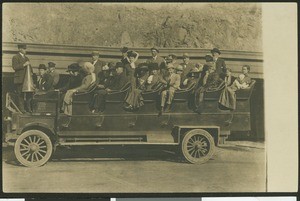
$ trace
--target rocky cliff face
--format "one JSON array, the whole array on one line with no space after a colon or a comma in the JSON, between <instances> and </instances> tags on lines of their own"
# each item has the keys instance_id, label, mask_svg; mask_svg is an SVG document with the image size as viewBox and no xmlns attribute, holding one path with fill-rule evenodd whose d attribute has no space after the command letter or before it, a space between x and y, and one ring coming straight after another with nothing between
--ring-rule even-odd
<instances>
[{"instance_id":1,"label":"rocky cliff face","mask_svg":"<svg viewBox=\"0 0 300 201\"><path fill-rule=\"evenodd\" d=\"M200 4L196 3L184 4L144 4L138 3L116 4L108 3L104 4L88 3L59 4L55 3L51 4L39 3L30 4L20 3L18 4L4 4L3 23L3 41L8 42L24 42L58 44L85 45L106 46L118 47L122 46L137 47L149 47L155 45L159 47L206 48L218 47L222 49L257 51L261 51L262 41L262 36L261 7L256 4L215 3L211 4L204 3Z\"/></svg>"}]
</instances>

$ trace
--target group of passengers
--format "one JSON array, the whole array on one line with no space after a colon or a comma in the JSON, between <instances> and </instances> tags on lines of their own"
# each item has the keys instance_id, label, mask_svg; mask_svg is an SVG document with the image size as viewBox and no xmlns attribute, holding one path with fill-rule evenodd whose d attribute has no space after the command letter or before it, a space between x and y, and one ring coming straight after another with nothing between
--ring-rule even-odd
<instances>
[{"instance_id":1,"label":"group of passengers","mask_svg":"<svg viewBox=\"0 0 300 201\"><path fill-rule=\"evenodd\" d=\"M75 63L68 66L69 79L63 87L58 88L59 76L55 70L56 63L48 62L48 68L43 64L39 64L39 76L36 82L37 93L55 89L59 89L62 93L61 100L62 106L61 110L68 116L72 116L72 102L74 93L86 92L93 89L93 96L89 104L90 109L92 113L102 113L105 108L106 98L107 94L119 91L130 87L129 91L124 101L125 103L124 109L130 111L134 111L143 106L143 92L152 91L158 91L160 95L161 108L158 115L170 111L175 92L178 90L191 90L195 96L195 111L201 113L202 109L204 93L214 91L222 90L219 102L221 105L228 109L234 110L236 106L236 98L235 91L249 87L251 80L248 74L250 70L250 66L246 65L242 66L242 73L232 82L230 69L226 67L225 60L219 57L221 53L219 49L215 48L211 49L211 55L205 55L205 64L192 63L188 54L184 53L182 57L183 61L181 63L177 62L177 55L171 54L164 58L159 56L159 49L155 47L151 48L151 58L142 63L136 64L139 58L139 54L125 47L121 48L122 58L118 63L110 63L105 62L100 59L100 54L97 50L92 52L92 61Z\"/></svg>"}]
</instances>

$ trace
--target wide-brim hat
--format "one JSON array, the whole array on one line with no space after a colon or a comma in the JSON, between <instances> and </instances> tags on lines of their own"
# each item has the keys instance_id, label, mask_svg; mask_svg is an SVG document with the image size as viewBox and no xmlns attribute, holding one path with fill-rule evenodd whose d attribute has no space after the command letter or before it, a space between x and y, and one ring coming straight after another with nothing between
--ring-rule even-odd
<instances>
[{"instance_id":1,"label":"wide-brim hat","mask_svg":"<svg viewBox=\"0 0 300 201\"><path fill-rule=\"evenodd\" d=\"M130 50L127 54L128 57L136 57L137 55L135 52L131 51Z\"/></svg>"},{"instance_id":2,"label":"wide-brim hat","mask_svg":"<svg viewBox=\"0 0 300 201\"><path fill-rule=\"evenodd\" d=\"M25 44L18 44L17 47L18 45L18 49L27 49L27 45Z\"/></svg>"},{"instance_id":3,"label":"wide-brim hat","mask_svg":"<svg viewBox=\"0 0 300 201\"><path fill-rule=\"evenodd\" d=\"M40 64L38 68L38 69L42 69L47 70L47 68L45 64Z\"/></svg>"},{"instance_id":4,"label":"wide-brim hat","mask_svg":"<svg viewBox=\"0 0 300 201\"><path fill-rule=\"evenodd\" d=\"M156 50L159 54L159 49L157 47L153 47L149 50L153 51L151 50Z\"/></svg>"},{"instance_id":5,"label":"wide-brim hat","mask_svg":"<svg viewBox=\"0 0 300 201\"><path fill-rule=\"evenodd\" d=\"M57 65L53 62L49 62L48 65L49 69L51 67L55 67Z\"/></svg>"},{"instance_id":6,"label":"wide-brim hat","mask_svg":"<svg viewBox=\"0 0 300 201\"><path fill-rule=\"evenodd\" d=\"M211 51L211 53L215 52L219 54L221 54L220 50L217 48L213 48Z\"/></svg>"},{"instance_id":7,"label":"wide-brim hat","mask_svg":"<svg viewBox=\"0 0 300 201\"><path fill-rule=\"evenodd\" d=\"M123 53L125 53L129 51L128 47L124 47L119 50Z\"/></svg>"},{"instance_id":8,"label":"wide-brim hat","mask_svg":"<svg viewBox=\"0 0 300 201\"><path fill-rule=\"evenodd\" d=\"M78 63L73 63L69 65L67 71L68 72L72 71L70 72L76 72L77 70L77 73L80 69L80 67Z\"/></svg>"}]
</instances>

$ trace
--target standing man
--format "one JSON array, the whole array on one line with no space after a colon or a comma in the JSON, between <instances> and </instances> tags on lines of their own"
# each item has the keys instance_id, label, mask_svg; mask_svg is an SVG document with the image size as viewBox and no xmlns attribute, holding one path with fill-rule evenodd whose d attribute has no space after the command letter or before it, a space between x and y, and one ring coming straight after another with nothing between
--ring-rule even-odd
<instances>
[{"instance_id":1,"label":"standing man","mask_svg":"<svg viewBox=\"0 0 300 201\"><path fill-rule=\"evenodd\" d=\"M153 63L157 63L160 69L161 69L162 66L164 62L164 59L158 55L159 51L158 48L154 47L153 47L149 50L151 50L151 58L146 61L147 64Z\"/></svg>"},{"instance_id":2,"label":"standing man","mask_svg":"<svg viewBox=\"0 0 300 201\"><path fill-rule=\"evenodd\" d=\"M124 47L120 49L120 50L122 54L121 62L122 62L124 66L125 66L125 65L130 63L128 58L128 54L127 54L129 50L128 47Z\"/></svg>"},{"instance_id":3,"label":"standing man","mask_svg":"<svg viewBox=\"0 0 300 201\"><path fill-rule=\"evenodd\" d=\"M171 108L171 104L173 100L174 95L176 90L179 89L181 80L180 75L175 73L173 64L169 64L168 67L169 76L166 79L166 88L162 91L161 96L161 109L158 115L160 116L163 113L165 105L166 103L166 112L170 112Z\"/></svg>"},{"instance_id":4,"label":"standing man","mask_svg":"<svg viewBox=\"0 0 300 201\"><path fill-rule=\"evenodd\" d=\"M95 69L94 73L97 75L98 73L102 71L102 69L106 64L107 66L107 63L101 60L100 59L100 52L98 51L92 51L92 59L91 63L94 65Z\"/></svg>"},{"instance_id":5,"label":"standing man","mask_svg":"<svg viewBox=\"0 0 300 201\"><path fill-rule=\"evenodd\" d=\"M15 90L18 96L19 108L21 112L32 112L31 105L31 98L28 96L32 95L28 93L23 93L22 91L27 65L31 70L32 75L33 73L32 68L30 64L29 58L26 55L26 51L27 47L26 44L19 44L18 47L19 53L12 58L12 67L15 71L14 76L14 82Z\"/></svg>"},{"instance_id":6,"label":"standing man","mask_svg":"<svg viewBox=\"0 0 300 201\"><path fill-rule=\"evenodd\" d=\"M183 56L183 63L179 64L183 67L183 71L181 75L181 79L183 80L187 79L187 76L190 71L194 68L194 63L193 65L190 61L190 58L188 54L189 53L184 53Z\"/></svg>"},{"instance_id":7,"label":"standing man","mask_svg":"<svg viewBox=\"0 0 300 201\"><path fill-rule=\"evenodd\" d=\"M216 73L219 74L222 79L225 79L226 73L226 67L225 60L221 58L219 58L219 57L221 53L219 49L217 48L213 48L211 51L213 58L213 62L215 66Z\"/></svg>"},{"instance_id":8,"label":"standing man","mask_svg":"<svg viewBox=\"0 0 300 201\"><path fill-rule=\"evenodd\" d=\"M59 81L59 75L56 71L56 64L53 62L49 62L48 65L49 72L48 72L51 77L52 77L53 81L52 85L53 83L53 86L51 87L56 88Z\"/></svg>"}]
</instances>

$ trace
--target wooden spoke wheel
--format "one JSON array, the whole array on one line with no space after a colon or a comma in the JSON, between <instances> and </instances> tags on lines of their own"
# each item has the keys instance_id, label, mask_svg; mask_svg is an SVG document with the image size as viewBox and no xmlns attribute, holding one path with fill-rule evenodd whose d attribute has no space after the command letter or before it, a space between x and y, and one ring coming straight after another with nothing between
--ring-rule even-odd
<instances>
[{"instance_id":1,"label":"wooden spoke wheel","mask_svg":"<svg viewBox=\"0 0 300 201\"><path fill-rule=\"evenodd\" d=\"M20 135L15 144L14 150L17 160L23 165L29 167L38 167L43 165L50 159L53 149L52 143L50 139L44 132L37 130L28 130Z\"/></svg>"},{"instance_id":2,"label":"wooden spoke wheel","mask_svg":"<svg viewBox=\"0 0 300 201\"><path fill-rule=\"evenodd\" d=\"M206 162L213 156L215 147L213 138L207 131L200 129L195 129L190 131L189 131L185 134L181 144L182 153L184 157L188 162L193 163L201 164Z\"/></svg>"}]
</instances>

